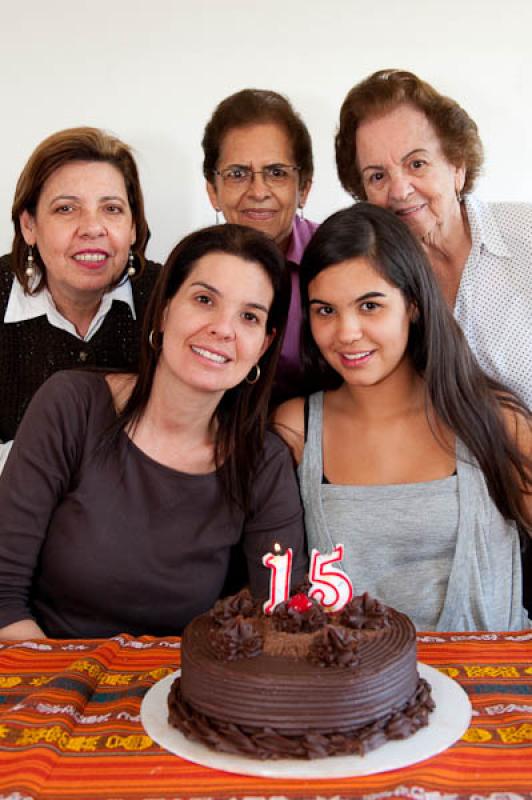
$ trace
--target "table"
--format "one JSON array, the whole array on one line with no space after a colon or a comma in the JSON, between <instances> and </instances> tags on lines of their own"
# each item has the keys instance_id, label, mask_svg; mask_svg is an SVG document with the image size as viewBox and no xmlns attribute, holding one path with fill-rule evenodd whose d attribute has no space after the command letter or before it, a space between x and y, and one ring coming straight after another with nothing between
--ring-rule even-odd
<instances>
[{"instance_id":1,"label":"table","mask_svg":"<svg viewBox=\"0 0 532 800\"><path fill-rule=\"evenodd\" d=\"M532 630L512 633L421 633L418 637L418 658L455 678L469 694L474 709L472 725L460 741L446 751L419 764L399 770L359 778L311 781L282 781L233 775L194 765L164 751L145 734L139 719L141 698L154 683L174 670L180 665L180 639L118 636L108 640L44 640L19 643L0 642L0 800L175 800L185 798L224 800L243 798L343 798L433 800L516 800L532 797Z\"/></svg>"}]
</instances>

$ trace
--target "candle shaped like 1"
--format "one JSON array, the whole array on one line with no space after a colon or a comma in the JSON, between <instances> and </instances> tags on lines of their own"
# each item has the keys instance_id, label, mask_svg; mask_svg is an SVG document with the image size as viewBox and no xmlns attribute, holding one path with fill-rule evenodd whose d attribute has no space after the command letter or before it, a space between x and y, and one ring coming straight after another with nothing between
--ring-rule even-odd
<instances>
[{"instance_id":1,"label":"candle shaped like 1","mask_svg":"<svg viewBox=\"0 0 532 800\"><path fill-rule=\"evenodd\" d=\"M263 565L271 569L269 599L263 604L263 610L265 614L271 614L277 604L287 601L290 593L290 588L292 561L293 552L291 548L287 549L286 553L282 555L280 546L277 542L274 546L274 553L268 553L262 557L262 561Z\"/></svg>"},{"instance_id":2,"label":"candle shaped like 1","mask_svg":"<svg viewBox=\"0 0 532 800\"><path fill-rule=\"evenodd\" d=\"M318 550L312 549L309 576L311 587L307 595L317 600L328 612L340 611L353 597L353 589L351 581L346 573L338 567L330 567L334 563L342 560L344 552L344 546L340 544L335 547L332 553L321 555Z\"/></svg>"}]
</instances>

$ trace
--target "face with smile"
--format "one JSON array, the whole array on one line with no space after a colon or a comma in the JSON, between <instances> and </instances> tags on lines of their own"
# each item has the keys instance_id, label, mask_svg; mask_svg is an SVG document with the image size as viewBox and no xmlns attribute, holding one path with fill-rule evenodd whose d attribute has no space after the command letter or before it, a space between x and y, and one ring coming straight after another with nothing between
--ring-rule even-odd
<instances>
[{"instance_id":1,"label":"face with smile","mask_svg":"<svg viewBox=\"0 0 532 800\"><path fill-rule=\"evenodd\" d=\"M161 354L157 366L159 377L165 376L200 391L221 393L239 384L257 363L271 342L274 334L268 334L266 329L269 311L273 300L273 287L267 274L259 263L245 261L240 257L224 253L212 252L200 258L165 309L162 328L163 337Z\"/></svg>"},{"instance_id":2,"label":"face with smile","mask_svg":"<svg viewBox=\"0 0 532 800\"><path fill-rule=\"evenodd\" d=\"M252 180L245 185L238 186L230 185L218 173L214 177L214 183L207 182L207 189L212 206L221 210L227 222L245 225L260 231L272 238L283 250L287 247L292 228L293 220L298 207L303 207L310 189L310 180L305 187L300 187L299 172L290 170L289 178L284 185L267 185L262 174L254 174ZM289 138L283 128L273 123L268 123L230 129L223 138L217 168L220 172L230 167L241 166L250 168L255 172L272 165L296 166Z\"/></svg>"},{"instance_id":3,"label":"face with smile","mask_svg":"<svg viewBox=\"0 0 532 800\"><path fill-rule=\"evenodd\" d=\"M395 212L411 229L417 237L424 239L433 237L439 233L443 236L453 223L461 220L460 205L456 196L463 188L465 176L465 166L456 167L447 160L443 153L437 133L423 112L408 104L403 104L384 114L361 122L356 133L357 166L360 172L368 201Z\"/></svg>"},{"instance_id":4,"label":"face with smile","mask_svg":"<svg viewBox=\"0 0 532 800\"><path fill-rule=\"evenodd\" d=\"M400 290L385 280L375 269L369 259L360 257L342 262L319 273L309 284L310 322L313 337L323 357L334 370L340 374L347 384L354 386L370 386L383 382L409 362L405 357L412 315Z\"/></svg>"},{"instance_id":5,"label":"face with smile","mask_svg":"<svg viewBox=\"0 0 532 800\"><path fill-rule=\"evenodd\" d=\"M69 304L89 301L97 302L110 285L120 276L127 264L129 248L135 241L135 229L123 175L112 165L105 162L69 162L55 170L43 185L34 216L25 210L20 217L21 228L26 244L37 247L46 269L48 287L58 308L68 308Z\"/></svg>"}]
</instances>

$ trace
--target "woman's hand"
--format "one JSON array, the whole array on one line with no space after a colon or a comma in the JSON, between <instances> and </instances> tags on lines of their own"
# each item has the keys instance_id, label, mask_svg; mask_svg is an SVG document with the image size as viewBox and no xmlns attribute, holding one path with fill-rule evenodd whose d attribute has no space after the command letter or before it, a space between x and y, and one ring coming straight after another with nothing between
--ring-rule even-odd
<instances>
[{"instance_id":1,"label":"woman's hand","mask_svg":"<svg viewBox=\"0 0 532 800\"><path fill-rule=\"evenodd\" d=\"M30 639L42 639L47 637L39 626L32 619L25 619L0 628L0 639L12 641L16 641Z\"/></svg>"}]
</instances>

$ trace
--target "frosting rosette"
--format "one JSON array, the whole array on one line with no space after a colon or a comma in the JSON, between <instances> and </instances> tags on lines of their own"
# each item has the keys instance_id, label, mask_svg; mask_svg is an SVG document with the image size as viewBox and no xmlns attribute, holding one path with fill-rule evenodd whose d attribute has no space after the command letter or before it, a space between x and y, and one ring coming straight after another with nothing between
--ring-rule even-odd
<instances>
[{"instance_id":1,"label":"frosting rosette","mask_svg":"<svg viewBox=\"0 0 532 800\"><path fill-rule=\"evenodd\" d=\"M262 652L263 638L254 623L248 619L240 616L228 621L216 629L209 631L209 639L216 657L221 660L228 661L255 657Z\"/></svg>"},{"instance_id":2,"label":"frosting rosette","mask_svg":"<svg viewBox=\"0 0 532 800\"><path fill-rule=\"evenodd\" d=\"M356 651L357 643L353 632L345 628L341 628L330 625L326 625L311 643L307 657L310 662L321 667L339 666L347 668L356 666L359 660Z\"/></svg>"},{"instance_id":3,"label":"frosting rosette","mask_svg":"<svg viewBox=\"0 0 532 800\"><path fill-rule=\"evenodd\" d=\"M289 600L276 606L272 615L272 623L275 630L287 633L312 633L323 628L327 620L327 615L318 602L302 594L298 594ZM294 602L298 597L303 597L305 602Z\"/></svg>"},{"instance_id":4,"label":"frosting rosette","mask_svg":"<svg viewBox=\"0 0 532 800\"><path fill-rule=\"evenodd\" d=\"M246 588L237 594L223 598L217 601L209 613L213 621L221 625L239 616L246 618L254 616L257 610L257 603L254 599L250 591Z\"/></svg>"},{"instance_id":5,"label":"frosting rosette","mask_svg":"<svg viewBox=\"0 0 532 800\"><path fill-rule=\"evenodd\" d=\"M356 596L348 603L344 607L340 614L339 620L340 624L355 630L368 629L378 629L386 627L390 625L389 612L389 608L378 600L372 597L367 592L361 595Z\"/></svg>"}]
</instances>

